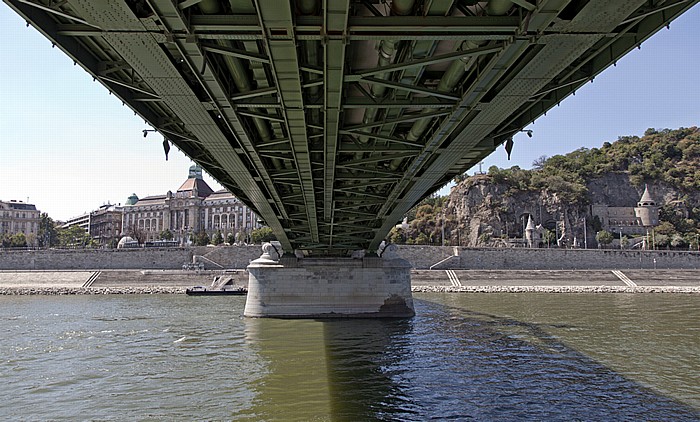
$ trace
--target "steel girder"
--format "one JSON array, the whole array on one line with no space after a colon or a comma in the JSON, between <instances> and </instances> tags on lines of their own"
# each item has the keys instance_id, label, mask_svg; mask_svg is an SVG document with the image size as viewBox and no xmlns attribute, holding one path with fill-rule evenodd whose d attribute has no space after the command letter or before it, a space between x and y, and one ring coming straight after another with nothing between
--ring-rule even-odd
<instances>
[{"instance_id":1,"label":"steel girder","mask_svg":"<svg viewBox=\"0 0 700 422\"><path fill-rule=\"evenodd\" d=\"M624 0L613 2L601 0L494 0L505 13L499 16L487 16L487 2L396 0L386 3L373 0L142 0L99 2L84 0L3 0L130 107L260 215L273 230L287 252L300 248L314 254L337 255L353 249L375 250L387 234L412 206L483 159L502 143L700 0Z\"/></svg>"}]
</instances>

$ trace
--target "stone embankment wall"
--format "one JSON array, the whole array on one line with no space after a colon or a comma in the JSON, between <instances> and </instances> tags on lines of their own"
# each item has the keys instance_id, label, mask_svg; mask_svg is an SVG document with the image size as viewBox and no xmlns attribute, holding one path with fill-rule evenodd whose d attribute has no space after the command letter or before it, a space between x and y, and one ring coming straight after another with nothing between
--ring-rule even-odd
<instances>
[{"instance_id":1,"label":"stone embankment wall","mask_svg":"<svg viewBox=\"0 0 700 422\"><path fill-rule=\"evenodd\" d=\"M544 270L579 269L651 269L655 268L686 269L700 269L700 252L664 251L596 250L564 249L486 248L467 248L399 245L398 255L409 261L415 269L520 269L527 270L540 269ZM144 249L97 250L0 251L0 270L82 270L115 269L181 269L183 264L193 262L193 257L208 270L217 270L222 268L245 269L250 261L259 257L261 253L260 245L247 246Z\"/></svg>"},{"instance_id":2,"label":"stone embankment wall","mask_svg":"<svg viewBox=\"0 0 700 422\"><path fill-rule=\"evenodd\" d=\"M193 262L193 257L207 269L232 268L245 268L251 260L261 256L261 246L238 246L210 248L206 247L174 248L67 250L9 251L0 251L0 270L70 270L113 269L181 269L183 264Z\"/></svg>"},{"instance_id":3,"label":"stone embankment wall","mask_svg":"<svg viewBox=\"0 0 700 422\"><path fill-rule=\"evenodd\" d=\"M399 255L411 262L416 269L451 269L503 269L548 270L602 269L700 269L700 253L680 251L657 251L554 249L500 248L467 248L410 246L399 246Z\"/></svg>"}]
</instances>

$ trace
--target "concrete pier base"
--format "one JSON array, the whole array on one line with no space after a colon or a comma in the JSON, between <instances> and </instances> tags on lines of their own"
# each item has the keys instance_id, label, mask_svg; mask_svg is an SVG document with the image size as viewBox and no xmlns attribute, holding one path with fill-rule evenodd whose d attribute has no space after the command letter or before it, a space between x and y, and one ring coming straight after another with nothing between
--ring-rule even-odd
<instances>
[{"instance_id":1,"label":"concrete pier base","mask_svg":"<svg viewBox=\"0 0 700 422\"><path fill-rule=\"evenodd\" d=\"M396 255L395 249L386 252L383 257L343 258L300 258L288 256L277 257L273 247L267 249L263 246L264 253L259 259L252 261L248 267L249 277L248 292L244 315L248 317L297 318L346 318L357 317L372 318L381 317L402 318L415 316L410 281L410 264Z\"/></svg>"}]
</instances>

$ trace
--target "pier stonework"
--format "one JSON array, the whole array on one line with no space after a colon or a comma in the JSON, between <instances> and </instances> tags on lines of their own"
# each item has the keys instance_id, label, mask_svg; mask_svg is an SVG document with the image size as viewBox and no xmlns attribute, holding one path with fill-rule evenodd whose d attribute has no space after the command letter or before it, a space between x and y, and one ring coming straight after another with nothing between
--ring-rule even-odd
<instances>
[{"instance_id":1,"label":"pier stonework","mask_svg":"<svg viewBox=\"0 0 700 422\"><path fill-rule=\"evenodd\" d=\"M395 246L390 246L382 257L366 256L360 259L346 258L299 258L287 255L280 257L272 247L267 244L263 246L264 253L260 258L251 262L247 269L249 273L248 292L244 315L250 317L307 318L398 317L411 317L415 314L410 283L410 263L397 255Z\"/></svg>"}]
</instances>

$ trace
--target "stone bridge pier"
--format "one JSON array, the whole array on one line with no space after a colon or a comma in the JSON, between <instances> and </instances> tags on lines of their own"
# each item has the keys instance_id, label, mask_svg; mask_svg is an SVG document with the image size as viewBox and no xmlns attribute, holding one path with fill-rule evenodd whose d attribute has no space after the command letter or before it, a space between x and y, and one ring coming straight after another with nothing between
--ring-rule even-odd
<instances>
[{"instance_id":1,"label":"stone bridge pier","mask_svg":"<svg viewBox=\"0 0 700 422\"><path fill-rule=\"evenodd\" d=\"M361 258L301 258L287 254L280 256L274 246L268 243L263 246L263 254L247 266L249 274L248 292L244 315L248 317L301 318L375 318L379 317L402 318L415 316L410 281L410 263L398 256L396 246L390 244L380 256L365 256Z\"/></svg>"}]
</instances>

